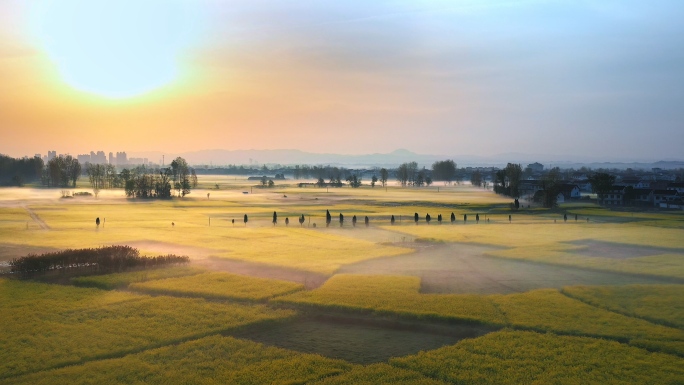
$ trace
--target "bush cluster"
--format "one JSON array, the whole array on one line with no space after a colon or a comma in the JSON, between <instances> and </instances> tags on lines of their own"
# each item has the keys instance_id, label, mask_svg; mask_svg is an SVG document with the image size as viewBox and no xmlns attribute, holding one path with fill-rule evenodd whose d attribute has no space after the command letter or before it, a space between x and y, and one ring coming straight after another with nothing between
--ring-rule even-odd
<instances>
[{"instance_id":1,"label":"bush cluster","mask_svg":"<svg viewBox=\"0 0 684 385\"><path fill-rule=\"evenodd\" d=\"M40 255L32 254L17 259L13 259L10 263L10 271L23 277L29 277L35 275L57 270L80 270L99 273L118 272L124 271L130 268L146 268L167 265L189 263L189 257L171 254L153 257L141 256L138 249L128 246L121 245L119 246L105 246L98 248L72 249L41 254Z\"/></svg>"}]
</instances>

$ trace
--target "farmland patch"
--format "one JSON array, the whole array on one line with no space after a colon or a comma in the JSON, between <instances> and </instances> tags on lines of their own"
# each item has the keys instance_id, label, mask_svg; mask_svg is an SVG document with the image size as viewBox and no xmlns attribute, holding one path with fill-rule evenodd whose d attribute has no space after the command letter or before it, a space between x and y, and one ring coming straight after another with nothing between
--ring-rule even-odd
<instances>
[{"instance_id":1,"label":"farmland patch","mask_svg":"<svg viewBox=\"0 0 684 385\"><path fill-rule=\"evenodd\" d=\"M311 353L359 364L368 364L386 361L392 357L400 357L453 344L463 339L481 336L493 330L487 327L462 324L440 325L431 328L427 325L383 321L376 318L316 316L311 316L270 324L266 326L258 325L230 334L235 337L248 339L268 345L280 347L305 353Z\"/></svg>"}]
</instances>

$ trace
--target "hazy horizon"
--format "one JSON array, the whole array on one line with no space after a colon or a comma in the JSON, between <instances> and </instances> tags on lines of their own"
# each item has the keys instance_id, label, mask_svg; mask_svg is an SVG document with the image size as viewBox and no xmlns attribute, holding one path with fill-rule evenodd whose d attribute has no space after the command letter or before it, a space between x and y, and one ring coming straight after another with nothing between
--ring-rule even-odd
<instances>
[{"instance_id":1,"label":"hazy horizon","mask_svg":"<svg viewBox=\"0 0 684 385\"><path fill-rule=\"evenodd\" d=\"M0 1L0 75L3 79L0 118L3 139L0 152L17 157L54 150L74 155L92 150L142 152L152 150L181 153L211 149L298 149L304 152L359 155L407 149L413 153L486 158L510 153L554 157L558 160L651 161L681 159L684 113L684 38L684 5L674 1L641 2L499 1L348 2L266 1L253 4L234 2L88 2L80 0L37 2Z\"/></svg>"}]
</instances>

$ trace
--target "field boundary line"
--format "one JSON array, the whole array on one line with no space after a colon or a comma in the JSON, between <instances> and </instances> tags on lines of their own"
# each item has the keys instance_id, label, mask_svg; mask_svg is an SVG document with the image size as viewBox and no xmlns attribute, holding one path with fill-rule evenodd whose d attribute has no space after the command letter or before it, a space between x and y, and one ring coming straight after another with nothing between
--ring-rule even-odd
<instances>
[{"instance_id":1,"label":"field boundary line","mask_svg":"<svg viewBox=\"0 0 684 385\"><path fill-rule=\"evenodd\" d=\"M684 327L668 322L670 321L656 319L620 311L615 309L609 308L608 306L597 304L587 300L580 297L573 296L573 295L565 291L565 287L559 290L562 295L590 306L613 313L628 317L645 321L658 326L664 326L680 330L684 330Z\"/></svg>"}]
</instances>

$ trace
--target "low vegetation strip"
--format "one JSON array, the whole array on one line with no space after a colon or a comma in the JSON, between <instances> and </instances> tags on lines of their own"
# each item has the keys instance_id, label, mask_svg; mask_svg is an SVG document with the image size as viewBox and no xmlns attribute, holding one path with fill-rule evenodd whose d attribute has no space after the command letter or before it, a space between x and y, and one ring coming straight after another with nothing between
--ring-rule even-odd
<instances>
[{"instance_id":1,"label":"low vegetation strip","mask_svg":"<svg viewBox=\"0 0 684 385\"><path fill-rule=\"evenodd\" d=\"M82 287L94 287L107 290L111 290L119 288L126 288L132 283L142 282L161 279L194 275L206 272L204 269L184 266L178 267L168 267L156 269L135 271L102 275L77 277L70 279L74 285Z\"/></svg>"},{"instance_id":2,"label":"low vegetation strip","mask_svg":"<svg viewBox=\"0 0 684 385\"><path fill-rule=\"evenodd\" d=\"M562 293L568 296L592 305L626 315L645 319L652 322L684 329L684 285L628 285L626 286L573 286L563 288Z\"/></svg>"},{"instance_id":3,"label":"low vegetation strip","mask_svg":"<svg viewBox=\"0 0 684 385\"><path fill-rule=\"evenodd\" d=\"M162 347L115 359L97 361L28 375L0 382L4 384L51 385L56 383L77 385L86 384L140 383L151 384L281 384L302 384L343 373L353 366L341 360L334 360L311 354L305 354L229 337L211 336L173 346Z\"/></svg>"},{"instance_id":4,"label":"low vegetation strip","mask_svg":"<svg viewBox=\"0 0 684 385\"><path fill-rule=\"evenodd\" d=\"M493 325L505 325L505 320L501 312L497 310L492 301L488 297L476 295L453 295L419 294L420 279L415 277L347 275L341 274L332 277L321 287L312 291L295 293L288 296L278 297L273 301L303 304L324 307L332 307L345 310L358 310L373 311L381 313L390 313L417 318L427 318L450 321L462 321Z\"/></svg>"},{"instance_id":5,"label":"low vegetation strip","mask_svg":"<svg viewBox=\"0 0 684 385\"><path fill-rule=\"evenodd\" d=\"M258 301L303 290L304 285L291 282L216 272L175 278L170 278L131 284L129 287L134 290L152 293L182 296L187 295L209 298L249 300Z\"/></svg>"},{"instance_id":6,"label":"low vegetation strip","mask_svg":"<svg viewBox=\"0 0 684 385\"><path fill-rule=\"evenodd\" d=\"M113 357L203 336L257 322L277 319L292 316L294 312L285 310L271 310L263 306L213 303L204 300L168 297L153 297L108 291L7 280L1 280L0 300L3 305L0 309L0 316L3 326L0 330L0 377L10 377L31 372L80 363L91 360Z\"/></svg>"},{"instance_id":7,"label":"low vegetation strip","mask_svg":"<svg viewBox=\"0 0 684 385\"><path fill-rule=\"evenodd\" d=\"M112 272L120 272L132 268L146 268L189 263L189 257L170 254L152 257L141 256L137 249L127 246L105 246L98 248L70 249L37 255L31 254L27 256L15 259L10 262L11 272L21 277L28 278L51 271L64 270L99 273Z\"/></svg>"},{"instance_id":8,"label":"low vegetation strip","mask_svg":"<svg viewBox=\"0 0 684 385\"><path fill-rule=\"evenodd\" d=\"M500 331L478 338L461 341L457 344L407 357L390 359L391 365L420 372L426 376L451 383L480 384L671 384L680 384L684 374L684 359L666 354L654 353L612 341L584 337L562 336L525 331Z\"/></svg>"}]
</instances>

